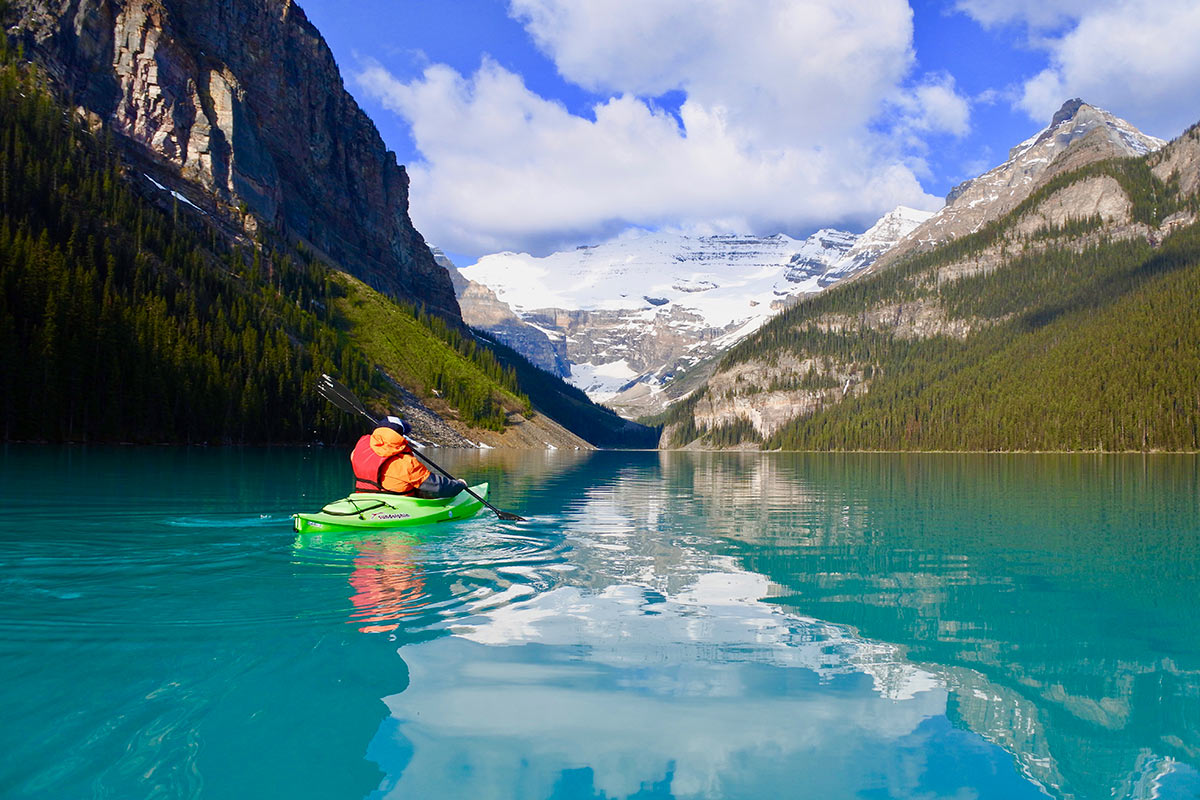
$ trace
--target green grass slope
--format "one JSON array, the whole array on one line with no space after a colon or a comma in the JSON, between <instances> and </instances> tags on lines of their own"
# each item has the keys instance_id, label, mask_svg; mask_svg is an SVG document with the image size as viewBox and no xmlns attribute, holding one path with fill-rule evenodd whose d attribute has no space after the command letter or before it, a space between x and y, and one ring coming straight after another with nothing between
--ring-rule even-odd
<instances>
[{"instance_id":1,"label":"green grass slope","mask_svg":"<svg viewBox=\"0 0 1200 800\"><path fill-rule=\"evenodd\" d=\"M335 300L336 321L346 330L350 340L401 384L426 400L442 400L438 405L450 407L473 425L493 430L503 430L508 412L531 413L531 403L520 387L514 370L501 364L489 349L478 345L473 337L416 308L395 302L350 275L338 271L333 278L345 292Z\"/></svg>"}]
</instances>

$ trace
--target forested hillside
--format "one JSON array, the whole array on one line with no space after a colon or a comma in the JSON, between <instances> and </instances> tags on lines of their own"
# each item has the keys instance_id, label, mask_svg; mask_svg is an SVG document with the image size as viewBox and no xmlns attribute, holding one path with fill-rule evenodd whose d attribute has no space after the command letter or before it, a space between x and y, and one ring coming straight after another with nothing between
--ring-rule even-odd
<instances>
[{"instance_id":1,"label":"forested hillside","mask_svg":"<svg viewBox=\"0 0 1200 800\"><path fill-rule=\"evenodd\" d=\"M1054 178L1007 215L975 233L902 261L892 268L797 304L727 354L710 384L674 409L666 420L665 446L758 446L788 449L1050 450L1200 450L1200 227L1197 223L1198 197L1180 192L1180 173L1154 169L1169 156L1160 155L1103 161ZM1044 209L1067 192L1100 185L1118 186L1126 207L1118 219L1092 215L1046 221ZM795 397L805 410L767 432L740 413L768 395ZM1194 127L1180 141L1200 137Z\"/></svg>"},{"instance_id":2,"label":"forested hillside","mask_svg":"<svg viewBox=\"0 0 1200 800\"><path fill-rule=\"evenodd\" d=\"M14 57L0 36L0 356L0 436L5 440L176 442L268 442L337 441L358 431L312 391L318 375L329 371L381 409L395 404L394 390L377 365L416 394L450 410L466 426L502 430L509 412L530 413L531 401L519 385L514 367L503 365L467 331L415 307L396 303L324 263L303 247L286 244L262 227L255 242L230 236L219 221L176 201L173 208L162 208L133 189L115 137L105 129L94 134L57 101L38 70ZM568 428L605 411L594 406L578 410Z\"/></svg>"},{"instance_id":3,"label":"forested hillside","mask_svg":"<svg viewBox=\"0 0 1200 800\"><path fill-rule=\"evenodd\" d=\"M370 390L372 370L365 357L327 322L333 288L326 270L292 253L230 247L213 231L188 223L189 215L163 212L136 195L123 180L120 159L111 136L92 136L54 100L36 71L9 63L0 68L0 370L0 405L5 439L164 441L293 441L334 436L340 419L310 390L321 371L337 372L358 391Z\"/></svg>"}]
</instances>

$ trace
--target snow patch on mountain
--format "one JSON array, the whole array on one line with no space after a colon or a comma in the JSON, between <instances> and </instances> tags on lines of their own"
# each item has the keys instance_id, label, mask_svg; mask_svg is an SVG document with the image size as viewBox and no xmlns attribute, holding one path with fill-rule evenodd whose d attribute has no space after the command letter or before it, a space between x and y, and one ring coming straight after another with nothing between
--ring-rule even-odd
<instances>
[{"instance_id":1,"label":"snow patch on mountain","mask_svg":"<svg viewBox=\"0 0 1200 800\"><path fill-rule=\"evenodd\" d=\"M635 382L655 390L698 361L732 346L802 295L818 292L865 269L893 244L932 215L902 206L886 215L862 235L825 228L800 241L780 233L770 236L731 235L693 236L663 233L641 233L542 257L510 252L488 255L461 270L463 277L490 290L496 298L524 322L565 343L571 373L568 380L597 401L613 400Z\"/></svg>"},{"instance_id":2,"label":"snow patch on mountain","mask_svg":"<svg viewBox=\"0 0 1200 800\"><path fill-rule=\"evenodd\" d=\"M782 234L764 237L733 235L694 237L676 234L642 234L542 257L510 252L488 255L461 271L466 278L486 286L523 318L539 310L642 311L649 319L675 308L696 315L695 327L724 328L771 316L782 298L817 291L853 273L930 214L902 207L884 217L862 236L826 228L801 241Z\"/></svg>"},{"instance_id":3,"label":"snow patch on mountain","mask_svg":"<svg viewBox=\"0 0 1200 800\"><path fill-rule=\"evenodd\" d=\"M647 311L652 316L674 304L698 315L697 325L719 328L756 313L755 308L791 291L783 277L783 268L801 243L784 235L763 238L722 236L701 237L661 234L647 234L539 258L523 253L502 253L486 256L462 272L469 279L488 286L520 316L545 308L596 311Z\"/></svg>"},{"instance_id":4,"label":"snow patch on mountain","mask_svg":"<svg viewBox=\"0 0 1200 800\"><path fill-rule=\"evenodd\" d=\"M566 381L583 391L595 402L604 402L618 395L630 382L639 377L639 371L630 367L627 361L623 359L614 362L599 364L581 363L571 364L571 372Z\"/></svg>"}]
</instances>

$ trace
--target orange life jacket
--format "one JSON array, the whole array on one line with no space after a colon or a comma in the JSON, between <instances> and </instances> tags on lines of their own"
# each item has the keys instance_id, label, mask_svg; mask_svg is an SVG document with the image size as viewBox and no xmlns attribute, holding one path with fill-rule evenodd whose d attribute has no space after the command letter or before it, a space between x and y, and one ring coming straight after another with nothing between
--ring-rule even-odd
<instances>
[{"instance_id":1,"label":"orange life jacket","mask_svg":"<svg viewBox=\"0 0 1200 800\"><path fill-rule=\"evenodd\" d=\"M409 494L416 490L431 473L414 455L406 439L400 434L390 429L380 427L371 434L362 436L354 448L350 458L355 477L355 491L382 492Z\"/></svg>"}]
</instances>

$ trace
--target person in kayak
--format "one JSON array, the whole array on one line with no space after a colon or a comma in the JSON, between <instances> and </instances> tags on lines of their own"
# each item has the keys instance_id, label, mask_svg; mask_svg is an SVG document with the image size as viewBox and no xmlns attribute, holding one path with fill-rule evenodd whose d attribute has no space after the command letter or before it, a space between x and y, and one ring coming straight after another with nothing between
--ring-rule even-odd
<instances>
[{"instance_id":1,"label":"person in kayak","mask_svg":"<svg viewBox=\"0 0 1200 800\"><path fill-rule=\"evenodd\" d=\"M353 450L350 458L355 477L355 492L382 492L409 495L428 499L450 497L458 494L466 485L465 481L451 479L431 472L414 454L406 437L412 429L408 422L397 417L389 416L380 421L372 433L361 437Z\"/></svg>"}]
</instances>

